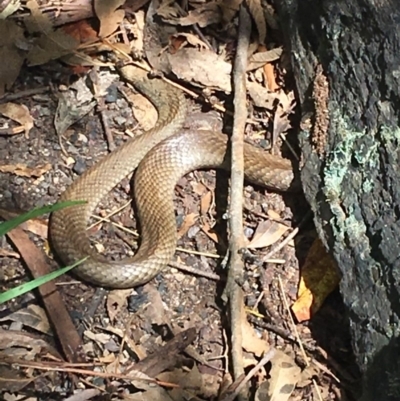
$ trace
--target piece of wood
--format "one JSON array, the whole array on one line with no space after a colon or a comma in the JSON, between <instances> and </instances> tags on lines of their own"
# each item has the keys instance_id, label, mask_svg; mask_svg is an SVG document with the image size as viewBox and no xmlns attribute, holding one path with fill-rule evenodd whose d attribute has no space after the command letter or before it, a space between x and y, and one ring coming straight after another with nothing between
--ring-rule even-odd
<instances>
[{"instance_id":1,"label":"piece of wood","mask_svg":"<svg viewBox=\"0 0 400 401\"><path fill-rule=\"evenodd\" d=\"M400 399L400 362L399 358L400 312L400 151L399 107L400 67L400 10L399 3L393 0L314 1L308 0L283 0L277 3L279 15L289 48L302 112L300 141L303 159L302 180L305 194L315 214L315 222L319 235L336 259L342 274L340 289L346 307L356 360L363 374L362 388L357 396L362 401L388 401Z\"/></svg>"}]
</instances>

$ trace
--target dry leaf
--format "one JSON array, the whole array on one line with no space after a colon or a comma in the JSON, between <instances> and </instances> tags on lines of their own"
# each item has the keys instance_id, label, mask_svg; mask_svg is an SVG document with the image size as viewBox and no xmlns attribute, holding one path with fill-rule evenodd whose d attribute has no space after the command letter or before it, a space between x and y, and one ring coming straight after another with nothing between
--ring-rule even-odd
<instances>
[{"instance_id":1,"label":"dry leaf","mask_svg":"<svg viewBox=\"0 0 400 401\"><path fill-rule=\"evenodd\" d=\"M156 289L154 285L150 284L145 286L143 293L147 296L147 300L145 309L144 313L153 324L161 326L169 323L169 321L165 307L160 294L158 290Z\"/></svg>"},{"instance_id":2,"label":"dry leaf","mask_svg":"<svg viewBox=\"0 0 400 401\"><path fill-rule=\"evenodd\" d=\"M179 79L211 89L215 88L223 91L227 93L231 93L231 76L232 64L224 60L223 56L216 53L208 49L200 51L194 48L184 48L175 54L168 57L173 72Z\"/></svg>"},{"instance_id":3,"label":"dry leaf","mask_svg":"<svg viewBox=\"0 0 400 401\"><path fill-rule=\"evenodd\" d=\"M219 3L222 13L222 19L225 24L232 22L233 19L236 15L238 11L243 0L221 0Z\"/></svg>"},{"instance_id":4,"label":"dry leaf","mask_svg":"<svg viewBox=\"0 0 400 401\"><path fill-rule=\"evenodd\" d=\"M188 33L177 33L179 34L172 35L171 42L171 46L173 46L174 52L175 52L184 47L188 44L199 49L207 49L208 47L206 43L196 36L192 34Z\"/></svg>"},{"instance_id":5,"label":"dry leaf","mask_svg":"<svg viewBox=\"0 0 400 401\"><path fill-rule=\"evenodd\" d=\"M165 398L165 400L173 400L175 401L189 399L202 394L204 387L203 378L203 374L199 372L198 368L195 363L193 367L190 371L186 371L182 369L175 369L171 371L160 373L162 374L157 375L157 379L163 382L177 383L175 384L179 385L168 392L168 398Z\"/></svg>"},{"instance_id":6,"label":"dry leaf","mask_svg":"<svg viewBox=\"0 0 400 401\"><path fill-rule=\"evenodd\" d=\"M77 21L77 22L62 26L62 30L68 35L72 37L80 43L83 44L83 43L92 42L96 41L98 37L97 32L93 28L88 22L87 20Z\"/></svg>"},{"instance_id":7,"label":"dry leaf","mask_svg":"<svg viewBox=\"0 0 400 401\"><path fill-rule=\"evenodd\" d=\"M203 184L197 181L191 181L190 184L193 190L197 195L201 196L208 190L206 186Z\"/></svg>"},{"instance_id":8,"label":"dry leaf","mask_svg":"<svg viewBox=\"0 0 400 401\"><path fill-rule=\"evenodd\" d=\"M281 218L280 214L275 211L271 209L268 209L267 214L270 218L274 220L279 220L277 221L281 220Z\"/></svg>"},{"instance_id":9,"label":"dry leaf","mask_svg":"<svg viewBox=\"0 0 400 401\"><path fill-rule=\"evenodd\" d=\"M205 195L201 197L200 206L200 212L202 216L206 215L210 209L213 199L213 193L210 191L208 191Z\"/></svg>"},{"instance_id":10,"label":"dry leaf","mask_svg":"<svg viewBox=\"0 0 400 401\"><path fill-rule=\"evenodd\" d=\"M274 68L272 64L268 63L263 67L265 78L266 76L267 85L268 89L272 92L277 92L280 88L276 81L274 72Z\"/></svg>"},{"instance_id":11,"label":"dry leaf","mask_svg":"<svg viewBox=\"0 0 400 401\"><path fill-rule=\"evenodd\" d=\"M259 43L263 44L265 42L266 34L266 21L264 15L264 11L260 0L246 0L248 7L250 13L253 18L259 34Z\"/></svg>"},{"instance_id":12,"label":"dry leaf","mask_svg":"<svg viewBox=\"0 0 400 401\"><path fill-rule=\"evenodd\" d=\"M103 345L109 342L111 337L111 335L107 333L95 333L91 331L87 330L84 331L84 336L89 339L95 342L99 345Z\"/></svg>"},{"instance_id":13,"label":"dry leaf","mask_svg":"<svg viewBox=\"0 0 400 401\"><path fill-rule=\"evenodd\" d=\"M201 227L202 231L212 240L216 243L218 243L218 235L214 232L213 231L213 227L212 229L208 222L205 222Z\"/></svg>"},{"instance_id":14,"label":"dry leaf","mask_svg":"<svg viewBox=\"0 0 400 401\"><path fill-rule=\"evenodd\" d=\"M42 34L35 42L27 56L27 61L29 66L41 65L46 63L51 60L54 60L74 52L79 47L79 42L74 38L68 35L63 30L59 29L52 32Z\"/></svg>"},{"instance_id":15,"label":"dry leaf","mask_svg":"<svg viewBox=\"0 0 400 401\"><path fill-rule=\"evenodd\" d=\"M56 131L59 136L62 136L69 127L91 111L95 107L96 103L94 99L92 91L88 88L87 79L82 77L75 82L65 91L61 92L59 96L57 108L54 119L54 123Z\"/></svg>"},{"instance_id":16,"label":"dry leaf","mask_svg":"<svg viewBox=\"0 0 400 401\"><path fill-rule=\"evenodd\" d=\"M49 345L43 340L33 335L14 330L6 330L0 329L0 350L6 350L6 354L2 353L5 358L17 359L29 361L35 360L46 353L59 357L59 354ZM0 367L0 392L3 398L5 392L17 393L25 386L32 382L32 378L26 376L25 371L17 367L14 368L12 364L1 364Z\"/></svg>"},{"instance_id":17,"label":"dry leaf","mask_svg":"<svg viewBox=\"0 0 400 401\"><path fill-rule=\"evenodd\" d=\"M283 133L287 131L291 126L290 120L289 119L289 115L293 113L294 108L296 104L293 91L286 95L284 92L279 92L279 104L277 108L276 112L274 116L273 131L273 143L275 143L276 139Z\"/></svg>"},{"instance_id":18,"label":"dry leaf","mask_svg":"<svg viewBox=\"0 0 400 401\"><path fill-rule=\"evenodd\" d=\"M253 249L266 247L271 245L277 242L289 229L286 225L280 224L280 223L268 220L264 220L259 223L256 230L254 235L247 247Z\"/></svg>"},{"instance_id":19,"label":"dry leaf","mask_svg":"<svg viewBox=\"0 0 400 401\"><path fill-rule=\"evenodd\" d=\"M49 61L53 60L73 52L79 47L79 41L67 34L61 29L54 31L53 28L52 23L46 14L41 11L38 4L35 0L29 0L26 5L32 15L24 20L25 25L29 32L34 33L39 33L39 35L31 44L29 52L26 57L29 65L31 66L44 64Z\"/></svg>"},{"instance_id":20,"label":"dry leaf","mask_svg":"<svg viewBox=\"0 0 400 401\"><path fill-rule=\"evenodd\" d=\"M25 105L8 102L9 103L0 104L0 114L1 114L17 122L22 125L25 132L25 136L28 137L29 131L33 128L34 122L33 118L30 114L29 109Z\"/></svg>"},{"instance_id":21,"label":"dry leaf","mask_svg":"<svg viewBox=\"0 0 400 401\"><path fill-rule=\"evenodd\" d=\"M221 10L218 2L207 2L193 10L189 11L188 15L184 17L173 19L169 19L168 22L183 26L190 26L196 24L198 24L200 28L206 27L212 24L217 24L221 22L222 16Z\"/></svg>"},{"instance_id":22,"label":"dry leaf","mask_svg":"<svg viewBox=\"0 0 400 401\"><path fill-rule=\"evenodd\" d=\"M0 15L0 20L4 20L15 12L21 7L21 3L20 0L11 0L6 4L5 8L1 10Z\"/></svg>"},{"instance_id":23,"label":"dry leaf","mask_svg":"<svg viewBox=\"0 0 400 401\"><path fill-rule=\"evenodd\" d=\"M189 229L189 228L193 226L197 220L198 214L196 213L190 213L186 215L182 224L179 229L177 234L177 238L179 239L185 235Z\"/></svg>"},{"instance_id":24,"label":"dry leaf","mask_svg":"<svg viewBox=\"0 0 400 401\"><path fill-rule=\"evenodd\" d=\"M292 358L280 350L277 350L274 356L271 360L272 367L270 373L270 377L268 389L268 396L263 400L268 401L287 401L295 388L297 383L301 376L301 370Z\"/></svg>"},{"instance_id":25,"label":"dry leaf","mask_svg":"<svg viewBox=\"0 0 400 401\"><path fill-rule=\"evenodd\" d=\"M25 326L35 329L35 330L48 335L52 333L51 332L50 325L46 313L43 308L37 305L30 305L27 307L19 310L5 317L0 319L0 321L11 321L20 323Z\"/></svg>"},{"instance_id":26,"label":"dry leaf","mask_svg":"<svg viewBox=\"0 0 400 401\"><path fill-rule=\"evenodd\" d=\"M298 298L291 308L298 321L301 322L310 319L318 310L326 298L337 286L340 280L340 275L335 261L330 254L327 253L325 247L319 239L316 239L311 247L301 271L301 276L298 293Z\"/></svg>"},{"instance_id":27,"label":"dry leaf","mask_svg":"<svg viewBox=\"0 0 400 401\"><path fill-rule=\"evenodd\" d=\"M125 0L94 0L94 8L96 15L100 22L99 38L105 38L110 35L117 30L119 26L122 21L125 14L124 10L118 10L119 7L125 3Z\"/></svg>"},{"instance_id":28,"label":"dry leaf","mask_svg":"<svg viewBox=\"0 0 400 401\"><path fill-rule=\"evenodd\" d=\"M106 307L107 311L109 317L111 322L114 322L115 317L118 315L121 310L127 303L127 297L132 293L132 289L125 289L121 290L114 290L110 291L107 297Z\"/></svg>"},{"instance_id":29,"label":"dry leaf","mask_svg":"<svg viewBox=\"0 0 400 401\"><path fill-rule=\"evenodd\" d=\"M28 0L25 6L30 12L30 16L24 19L24 23L29 33L41 32L45 34L50 33L53 29L52 24L47 14L43 13L40 8L38 2L35 0Z\"/></svg>"},{"instance_id":30,"label":"dry leaf","mask_svg":"<svg viewBox=\"0 0 400 401\"><path fill-rule=\"evenodd\" d=\"M8 165L4 165L0 166L0 172L5 173L12 173L18 176L27 177L40 177L50 170L52 168L51 164L47 163L47 164L31 168L24 164Z\"/></svg>"},{"instance_id":31,"label":"dry leaf","mask_svg":"<svg viewBox=\"0 0 400 401\"><path fill-rule=\"evenodd\" d=\"M4 94L6 90L9 90L17 78L18 76L24 60L23 52L15 46L15 43L21 43L25 42L23 29L17 25L13 20L0 20L0 56L2 60L8 60L0 64L0 96Z\"/></svg>"},{"instance_id":32,"label":"dry leaf","mask_svg":"<svg viewBox=\"0 0 400 401\"><path fill-rule=\"evenodd\" d=\"M243 303L242 305L241 303L240 320L242 335L242 346L247 352L251 352L259 357L269 350L270 347L267 341L259 337L254 329L247 320L246 313Z\"/></svg>"},{"instance_id":33,"label":"dry leaf","mask_svg":"<svg viewBox=\"0 0 400 401\"><path fill-rule=\"evenodd\" d=\"M47 222L41 219L35 218L27 221L21 224L21 226L23 229L28 231L39 236L44 239L47 239L48 231L48 226Z\"/></svg>"},{"instance_id":34,"label":"dry leaf","mask_svg":"<svg viewBox=\"0 0 400 401\"><path fill-rule=\"evenodd\" d=\"M262 51L255 53L250 57L249 62L247 67L247 71L251 71L262 67L268 63L278 60L281 56L283 52L283 48L273 48L275 49Z\"/></svg>"},{"instance_id":35,"label":"dry leaf","mask_svg":"<svg viewBox=\"0 0 400 401\"><path fill-rule=\"evenodd\" d=\"M256 107L263 108L272 111L275 107L279 100L277 94L274 93L260 84L256 82L247 82L247 90L251 99Z\"/></svg>"}]
</instances>

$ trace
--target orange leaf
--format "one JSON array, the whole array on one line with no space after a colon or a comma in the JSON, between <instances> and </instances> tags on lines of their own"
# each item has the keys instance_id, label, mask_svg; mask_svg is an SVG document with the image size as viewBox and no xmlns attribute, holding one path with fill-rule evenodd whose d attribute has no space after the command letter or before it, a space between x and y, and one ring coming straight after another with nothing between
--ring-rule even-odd
<instances>
[{"instance_id":1,"label":"orange leaf","mask_svg":"<svg viewBox=\"0 0 400 401\"><path fill-rule=\"evenodd\" d=\"M63 26L62 29L65 33L77 40L81 44L86 42L93 41L98 38L98 34L93 28L86 20L82 20L74 23L68 24Z\"/></svg>"},{"instance_id":2,"label":"orange leaf","mask_svg":"<svg viewBox=\"0 0 400 401\"><path fill-rule=\"evenodd\" d=\"M299 322L309 320L319 309L328 295L336 288L340 280L340 275L335 261L330 254L327 253L324 246L320 240L316 239L311 247L306 259L305 263L301 270L301 276L298 293L298 298L292 306L292 310L294 314Z\"/></svg>"}]
</instances>

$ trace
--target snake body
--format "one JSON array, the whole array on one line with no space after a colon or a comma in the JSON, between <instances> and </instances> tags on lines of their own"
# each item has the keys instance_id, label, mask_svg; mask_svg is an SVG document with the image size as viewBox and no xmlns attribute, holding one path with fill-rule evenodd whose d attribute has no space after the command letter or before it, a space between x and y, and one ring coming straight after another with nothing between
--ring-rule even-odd
<instances>
[{"instance_id":1,"label":"snake body","mask_svg":"<svg viewBox=\"0 0 400 401\"><path fill-rule=\"evenodd\" d=\"M79 277L96 285L117 288L130 288L147 282L160 272L172 259L176 246L176 225L173 202L174 190L177 181L188 172L200 168L229 168L227 155L227 137L222 134L209 131L198 131L194 132L182 129L187 107L183 93L161 80L147 78L134 67L126 66L120 69L121 75L153 102L159 114L156 126L142 135L135 137L109 154L79 177L60 197L60 201L73 200L86 200L86 204L69 207L53 213L50 224L51 241L56 254L67 264L74 263L88 256L88 259L74 270ZM141 244L134 257L118 261L109 261L92 248L86 230L88 219L96 206L121 180L137 168L134 186L134 192L141 229ZM270 154L249 144L245 144L245 176L251 181L257 184L280 190L287 190L293 184L293 174L290 161Z\"/></svg>"}]
</instances>

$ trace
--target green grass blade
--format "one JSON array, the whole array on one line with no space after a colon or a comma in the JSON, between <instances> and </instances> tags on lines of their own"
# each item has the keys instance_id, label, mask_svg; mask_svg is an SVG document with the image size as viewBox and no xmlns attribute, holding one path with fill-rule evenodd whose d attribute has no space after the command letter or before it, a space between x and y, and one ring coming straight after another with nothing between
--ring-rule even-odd
<instances>
[{"instance_id":1,"label":"green grass blade","mask_svg":"<svg viewBox=\"0 0 400 401\"><path fill-rule=\"evenodd\" d=\"M14 218L8 221L0 223L0 237L4 235L11 230L28 220L39 216L44 214L53 212L57 210L63 209L63 208L80 204L83 204L87 201L65 201L67 202L62 202L34 209L28 212Z\"/></svg>"},{"instance_id":2,"label":"green grass blade","mask_svg":"<svg viewBox=\"0 0 400 401\"><path fill-rule=\"evenodd\" d=\"M0 293L0 304L4 303L14 298L24 294L38 287L43 284L48 282L58 277L84 262L87 258L87 257L83 259L70 266L65 267L30 281L12 289L2 293Z\"/></svg>"}]
</instances>

